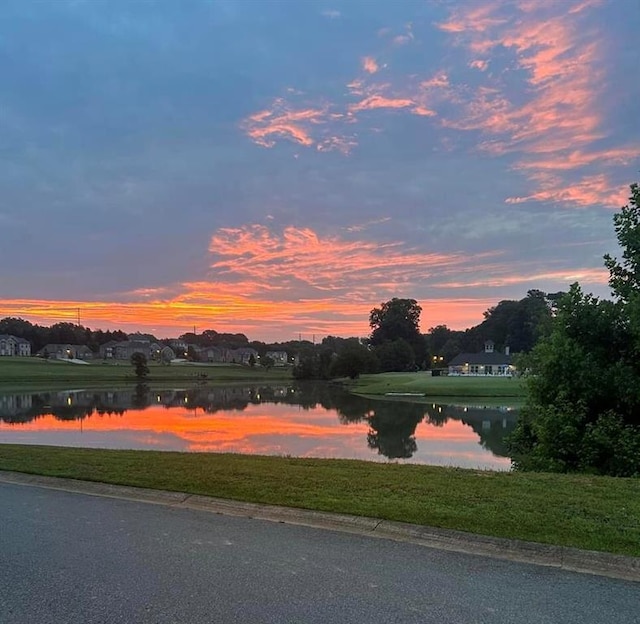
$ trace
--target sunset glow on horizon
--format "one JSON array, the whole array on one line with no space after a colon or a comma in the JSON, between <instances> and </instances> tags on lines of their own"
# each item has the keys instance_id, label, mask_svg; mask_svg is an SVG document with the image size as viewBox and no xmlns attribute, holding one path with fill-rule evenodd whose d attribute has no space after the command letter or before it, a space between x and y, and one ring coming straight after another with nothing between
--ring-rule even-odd
<instances>
[{"instance_id":1,"label":"sunset glow on horizon","mask_svg":"<svg viewBox=\"0 0 640 624\"><path fill-rule=\"evenodd\" d=\"M522 299L531 288L556 293L578 280L585 291L608 297L604 253L618 254L612 219L640 175L640 85L633 79L640 60L640 5L609 0L409 2L367 4L313 1L153 3L61 1L35 4L11 0L0 9L1 58L5 60L0 119L4 149L0 219L0 317L19 317L41 325L78 321L89 328L150 332L161 338L210 329L270 342L338 336L367 336L370 310L393 297L415 298L422 307L421 331L440 324L462 330L482 322L484 312L504 299Z\"/></svg>"}]
</instances>

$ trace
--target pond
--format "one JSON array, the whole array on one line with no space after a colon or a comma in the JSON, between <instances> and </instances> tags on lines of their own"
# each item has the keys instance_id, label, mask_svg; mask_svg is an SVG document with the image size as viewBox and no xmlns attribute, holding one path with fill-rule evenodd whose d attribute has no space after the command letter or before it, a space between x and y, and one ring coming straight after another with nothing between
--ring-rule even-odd
<instances>
[{"instance_id":1,"label":"pond","mask_svg":"<svg viewBox=\"0 0 640 624\"><path fill-rule=\"evenodd\" d=\"M478 405L458 405L370 399L356 396L328 384L300 384L302 385L202 387L192 389L152 390L143 385L133 389L56 391L0 394L0 443L35 444L97 448L236 453L303 457L340 458L416 463L500 470L511 469L504 437L515 427L517 411L508 407L497 408Z\"/></svg>"}]
</instances>

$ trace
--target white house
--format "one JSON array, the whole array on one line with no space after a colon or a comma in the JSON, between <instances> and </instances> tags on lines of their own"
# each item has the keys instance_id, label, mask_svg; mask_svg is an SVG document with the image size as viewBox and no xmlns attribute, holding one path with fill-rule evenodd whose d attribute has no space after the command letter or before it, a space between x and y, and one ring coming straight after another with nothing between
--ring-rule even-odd
<instances>
[{"instance_id":1,"label":"white house","mask_svg":"<svg viewBox=\"0 0 640 624\"><path fill-rule=\"evenodd\" d=\"M512 358L509 352L509 347L506 347L504 353L496 352L494 342L488 339L485 343L484 351L477 353L463 353L458 355L451 360L449 364L449 375L482 376L511 376L515 369L512 363Z\"/></svg>"},{"instance_id":2,"label":"white house","mask_svg":"<svg viewBox=\"0 0 640 624\"><path fill-rule=\"evenodd\" d=\"M288 355L286 351L267 351L265 355L266 357L270 357L274 362L274 366L278 366L278 367L287 365L288 361Z\"/></svg>"},{"instance_id":3,"label":"white house","mask_svg":"<svg viewBox=\"0 0 640 624\"><path fill-rule=\"evenodd\" d=\"M31 355L31 345L28 340L10 335L4 334L0 336L0 356L23 356L27 357Z\"/></svg>"}]
</instances>

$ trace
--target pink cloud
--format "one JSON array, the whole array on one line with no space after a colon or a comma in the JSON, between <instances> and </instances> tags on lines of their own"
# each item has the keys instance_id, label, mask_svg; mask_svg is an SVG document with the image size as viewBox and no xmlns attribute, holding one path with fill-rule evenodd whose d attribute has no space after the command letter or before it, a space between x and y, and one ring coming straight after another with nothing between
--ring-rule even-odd
<instances>
[{"instance_id":1,"label":"pink cloud","mask_svg":"<svg viewBox=\"0 0 640 624\"><path fill-rule=\"evenodd\" d=\"M522 171L537 189L524 197L508 199L511 204L520 201L550 201L582 206L597 204L619 207L620 191L610 179L610 170L624 159L628 164L640 156L640 145L610 150L613 159L600 158L601 149L594 145L606 137L606 122L601 104L604 78L602 37L586 36L580 16L599 4L599 0L568 3L522 1L516 7L519 13L506 18L503 3L493 2L480 7L475 2L455 11L449 20L439 25L441 30L455 35L457 44L467 48L472 56L481 53L485 56L496 51L511 51L517 70L525 72L528 100L514 103L510 98L500 76L472 92L462 86L455 94L461 104L459 114L442 122L447 127L481 132L486 137L480 144L481 149L496 155L516 153L514 169ZM470 65L482 69L486 61L471 60ZM543 175L548 169L557 173L553 176ZM580 182L574 182L576 174L582 174ZM531 156L544 153L544 158Z\"/></svg>"},{"instance_id":2,"label":"pink cloud","mask_svg":"<svg viewBox=\"0 0 640 624\"><path fill-rule=\"evenodd\" d=\"M483 33L489 31L506 23L506 18L495 15L500 6L500 3L490 3L483 5L474 2L468 9L455 9L448 21L437 24L437 27L444 32L453 33L465 33L472 32Z\"/></svg>"},{"instance_id":3,"label":"pink cloud","mask_svg":"<svg viewBox=\"0 0 640 624\"><path fill-rule=\"evenodd\" d=\"M472 61L469 63L469 67L477 69L481 71L485 71L487 70L489 66L489 61L487 60L477 59Z\"/></svg>"},{"instance_id":4,"label":"pink cloud","mask_svg":"<svg viewBox=\"0 0 640 624\"><path fill-rule=\"evenodd\" d=\"M605 72L602 60L605 43L601 36L586 33L582 20L601 0L569 0L561 6L553 0L521 0L507 7L497 0L483 3L468 0L457 4L449 19L436 25L469 52L468 66L480 71L481 85L473 87L453 82L448 71L435 71L429 79L414 73L399 80L389 72L387 82L375 81L380 67L372 54L361 58L362 73L348 83L345 99L335 102L290 104L278 98L270 109L251 115L242 125L249 137L259 145L272 148L281 139L321 151L337 151L348 155L357 145L356 127L368 112L408 114L432 120L441 128L479 134L478 149L493 156L511 155L511 169L521 173L528 182L527 193L505 199L509 203L532 201L562 203L569 206L605 205L619 207L621 192L612 174L621 165L630 166L640 158L640 145L606 148L600 147L607 139L607 122L602 105ZM512 56L506 70L487 72L492 58L496 54ZM408 24L402 36L384 28L379 35L393 42L394 37L414 38L412 25ZM513 95L515 81L521 81L517 99ZM366 132L380 132L383 126L366 127ZM451 146L451 136L440 141Z\"/></svg>"},{"instance_id":5,"label":"pink cloud","mask_svg":"<svg viewBox=\"0 0 640 624\"><path fill-rule=\"evenodd\" d=\"M250 115L242 122L241 127L250 139L260 146L272 148L282 139L307 147L314 147L319 151L338 151L348 155L357 145L356 134L347 128L359 122L358 114L367 111L403 110L420 117L436 117L437 113L431 103L438 98L433 94L450 88L448 77L444 72L438 72L428 80L410 80L400 88L388 83L371 82L372 75L379 70L373 57L364 57L362 65L365 73L346 84L350 97L358 97L358 101L339 104L325 102L322 107L291 103L283 98L276 98L270 108ZM302 94L289 89L289 99ZM375 133L375 127L368 130Z\"/></svg>"},{"instance_id":6,"label":"pink cloud","mask_svg":"<svg viewBox=\"0 0 640 624\"><path fill-rule=\"evenodd\" d=\"M451 87L448 75L444 71L440 71L433 76L429 79L421 82L420 87L427 90L442 88L447 88Z\"/></svg>"},{"instance_id":7,"label":"pink cloud","mask_svg":"<svg viewBox=\"0 0 640 624\"><path fill-rule=\"evenodd\" d=\"M414 106L414 102L410 99L402 98L388 98L381 95L373 95L349 107L354 112L365 110L370 110L382 108L405 108Z\"/></svg>"},{"instance_id":8,"label":"pink cloud","mask_svg":"<svg viewBox=\"0 0 640 624\"><path fill-rule=\"evenodd\" d=\"M578 181L567 185L559 176L538 176L541 189L530 195L523 197L510 197L505 200L510 204L516 204L529 201L565 202L578 206L589 206L596 205L606 199L607 205L618 207L626 203L628 191L612 184L604 174L583 177Z\"/></svg>"},{"instance_id":9,"label":"pink cloud","mask_svg":"<svg viewBox=\"0 0 640 624\"><path fill-rule=\"evenodd\" d=\"M286 140L304 147L315 147L319 151L339 151L347 155L357 144L353 135L348 135L344 133L333 134L333 127L336 122L342 121L347 124L349 120L343 120L345 114L332 108L328 104L321 108L307 107L297 107L288 103L282 98L277 98L270 109L265 110L252 114L243 121L241 126L247 136L257 144L269 148L274 147L279 140ZM290 91L292 96L300 95Z\"/></svg>"},{"instance_id":10,"label":"pink cloud","mask_svg":"<svg viewBox=\"0 0 640 624\"><path fill-rule=\"evenodd\" d=\"M245 129L248 135L257 143L266 147L273 147L276 138L285 138L305 146L312 146L315 142L305 126L311 123L322 123L326 115L326 111L311 108L303 110L289 110L283 100L276 100L274 110L265 110L252 115L245 121Z\"/></svg>"},{"instance_id":11,"label":"pink cloud","mask_svg":"<svg viewBox=\"0 0 640 624\"><path fill-rule=\"evenodd\" d=\"M238 228L222 228L212 235L209 247L212 258L209 274L206 278L177 284L165 289L142 289L99 301L39 300L0 300L0 316L18 316L46 324L75 318L76 310L81 309L84 323L92 327L119 328L131 331L144 328L162 335L181 333L192 326L212 327L220 331L243 332L258 338L282 339L300 332L322 335L366 335L368 331L368 314L373 307L393 296L414 296L427 280L446 275L458 275L472 265L475 270L496 254L432 253L416 250L400 242L377 243L372 240L320 235L311 229L290 227L275 231L261 225L249 225ZM430 324L446 318L449 324L481 320L482 311L496 302L483 299L443 299L428 301Z\"/></svg>"},{"instance_id":12,"label":"pink cloud","mask_svg":"<svg viewBox=\"0 0 640 624\"><path fill-rule=\"evenodd\" d=\"M211 239L210 250L217 258L212 267L216 275L223 276L234 275L233 283L241 283L247 280L257 284L264 279L270 288L279 288L289 291L304 286L310 294L317 291L343 292L350 297L366 297L374 283L378 288L380 281L406 285L419 282L434 271L464 264L469 260L464 254L433 254L414 251L399 243L380 244L363 240L350 241L336 237L321 237L311 229L287 227L278 235L263 226L253 225L240 228L219 230Z\"/></svg>"},{"instance_id":13,"label":"pink cloud","mask_svg":"<svg viewBox=\"0 0 640 624\"><path fill-rule=\"evenodd\" d=\"M570 268L565 270L543 271L532 273L491 275L478 279L449 281L436 284L435 287L456 289L463 288L492 288L510 286L531 283L539 283L549 281L564 283L569 285L577 280L582 283L604 285L608 283L609 273L604 269L582 268Z\"/></svg>"},{"instance_id":14,"label":"pink cloud","mask_svg":"<svg viewBox=\"0 0 640 624\"><path fill-rule=\"evenodd\" d=\"M370 74L375 74L379 70L379 66L374 58L370 56L367 56L362 59L362 66L363 70Z\"/></svg>"}]
</instances>

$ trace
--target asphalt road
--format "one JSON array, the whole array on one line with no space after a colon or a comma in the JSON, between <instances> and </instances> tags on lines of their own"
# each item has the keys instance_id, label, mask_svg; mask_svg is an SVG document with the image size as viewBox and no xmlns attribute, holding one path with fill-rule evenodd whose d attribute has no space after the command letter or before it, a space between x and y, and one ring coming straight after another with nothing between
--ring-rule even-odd
<instances>
[{"instance_id":1,"label":"asphalt road","mask_svg":"<svg viewBox=\"0 0 640 624\"><path fill-rule=\"evenodd\" d=\"M436 550L400 542L251 519L217 515L210 512L0 483L0 624L149 623L336 623L541 624L639 623L640 619L640 584L550 568Z\"/></svg>"}]
</instances>

